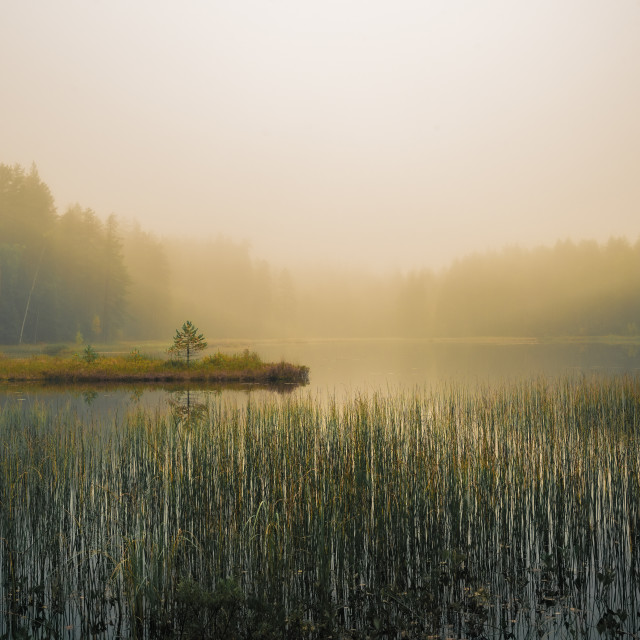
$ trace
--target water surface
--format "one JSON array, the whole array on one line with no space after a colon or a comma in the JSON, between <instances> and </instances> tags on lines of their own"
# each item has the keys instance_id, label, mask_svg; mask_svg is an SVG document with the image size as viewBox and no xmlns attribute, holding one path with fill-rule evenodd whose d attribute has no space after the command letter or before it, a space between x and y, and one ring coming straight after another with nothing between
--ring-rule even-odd
<instances>
[{"instance_id":1,"label":"water surface","mask_svg":"<svg viewBox=\"0 0 640 640\"><path fill-rule=\"evenodd\" d=\"M494 340L480 341L370 340L226 341L211 344L209 351L236 352L246 349L254 350L266 361L285 360L310 367L310 383L303 387L266 388L249 384L224 387L193 385L190 400L206 403L211 397L223 395L225 399L244 404L248 398L291 393L334 398L341 401L354 395L438 386L442 383L480 384L546 377L640 374L640 350L639 345L565 342L543 343L532 340ZM26 408L41 405L57 410L70 408L84 415L109 417L117 413L138 408L165 411L187 388L179 385L102 385L65 387L24 384L0 385L0 406L19 403Z\"/></svg>"}]
</instances>

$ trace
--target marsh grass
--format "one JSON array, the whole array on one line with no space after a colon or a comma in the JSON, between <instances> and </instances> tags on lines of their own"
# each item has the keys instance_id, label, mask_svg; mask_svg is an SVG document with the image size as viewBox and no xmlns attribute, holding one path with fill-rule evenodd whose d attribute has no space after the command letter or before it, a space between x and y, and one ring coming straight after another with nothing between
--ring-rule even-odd
<instances>
[{"instance_id":1,"label":"marsh grass","mask_svg":"<svg viewBox=\"0 0 640 640\"><path fill-rule=\"evenodd\" d=\"M1 632L9 637L210 638L393 638L408 637L563 638L633 637L639 626L638 548L640 491L640 381L631 377L530 382L477 389L446 385L436 390L354 396L341 405L298 395L238 405L214 398L198 419L184 420L160 413L134 412L106 428L80 422L73 414L4 410L0 416Z\"/></svg>"},{"instance_id":2,"label":"marsh grass","mask_svg":"<svg viewBox=\"0 0 640 640\"><path fill-rule=\"evenodd\" d=\"M71 357L52 356L40 354L25 358L0 358L0 380L9 381L73 383L92 382L169 382L184 382L193 381L227 383L247 382L264 384L277 383L306 384L309 378L309 367L283 362L270 363L262 361L258 354L247 350L238 354L227 354L219 353L191 362L189 367L182 360L153 357L142 354L136 349L123 356L111 356L99 355L89 344L85 350Z\"/></svg>"}]
</instances>

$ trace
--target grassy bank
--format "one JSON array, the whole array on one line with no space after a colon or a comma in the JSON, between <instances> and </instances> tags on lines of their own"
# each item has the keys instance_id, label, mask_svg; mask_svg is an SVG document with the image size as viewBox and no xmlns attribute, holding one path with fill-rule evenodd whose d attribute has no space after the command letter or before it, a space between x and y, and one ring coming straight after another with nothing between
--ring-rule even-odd
<instances>
[{"instance_id":1,"label":"grassy bank","mask_svg":"<svg viewBox=\"0 0 640 640\"><path fill-rule=\"evenodd\" d=\"M15 381L73 383L102 382L200 382L215 383L304 384L308 383L309 367L283 362L263 362L257 354L246 350L242 353L230 355L219 353L191 361L188 367L183 360L153 358L141 354L136 350L125 356L101 356L89 347L80 353L69 357L41 354L26 358L0 357L0 381Z\"/></svg>"},{"instance_id":2,"label":"grassy bank","mask_svg":"<svg viewBox=\"0 0 640 640\"><path fill-rule=\"evenodd\" d=\"M11 638L330 638L574 638L635 637L640 618L640 379L624 377L527 382L472 389L450 386L428 391L354 397L341 404L288 396L239 405L215 399L196 420L178 421L169 413L136 412L120 418L106 430L83 424L75 415L5 409L0 415L0 566L2 586L0 632Z\"/></svg>"}]
</instances>

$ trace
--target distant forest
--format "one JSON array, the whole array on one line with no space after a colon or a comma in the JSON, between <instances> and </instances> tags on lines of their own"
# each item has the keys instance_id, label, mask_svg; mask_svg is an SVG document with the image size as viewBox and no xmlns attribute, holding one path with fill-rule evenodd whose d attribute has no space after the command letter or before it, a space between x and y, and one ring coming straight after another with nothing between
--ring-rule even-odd
<instances>
[{"instance_id":1,"label":"distant forest","mask_svg":"<svg viewBox=\"0 0 640 640\"><path fill-rule=\"evenodd\" d=\"M122 224L114 215L101 219L93 210L76 205L59 214L48 186L40 179L37 170L0 164L0 344L161 339L169 340L175 327L190 318L210 338L434 337L639 335L640 331L640 240L612 239L606 243L566 241L532 250L516 248L464 257L443 270L378 275L356 270L341 270L329 264L313 269L281 269L251 257L249 245L225 239L160 238L134 224Z\"/></svg>"}]
</instances>

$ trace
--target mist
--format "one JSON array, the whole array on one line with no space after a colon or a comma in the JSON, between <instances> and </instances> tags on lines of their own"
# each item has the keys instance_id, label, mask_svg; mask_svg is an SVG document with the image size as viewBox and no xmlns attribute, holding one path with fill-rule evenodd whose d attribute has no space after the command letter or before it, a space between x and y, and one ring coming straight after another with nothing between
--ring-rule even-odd
<instances>
[{"instance_id":1,"label":"mist","mask_svg":"<svg viewBox=\"0 0 640 640\"><path fill-rule=\"evenodd\" d=\"M335 269L328 265L307 270L280 270L263 261L252 259L247 247L220 239L209 243L170 243L175 309L197 318L212 336L228 338L413 338L424 339L501 337L564 337L613 335L640 336L640 238L634 244L623 238L611 238L607 243L560 241L549 247L538 247L532 250L511 247L495 252L466 255L440 271L425 269L403 273L399 271L383 274L353 269ZM188 277L200 273L203 277Z\"/></svg>"},{"instance_id":2,"label":"mist","mask_svg":"<svg viewBox=\"0 0 640 640\"><path fill-rule=\"evenodd\" d=\"M175 3L170 1L94 3L66 0L32 6L19 0L5 0L0 8L0 61L4 96L0 103L0 342L145 340L167 336L188 317L210 336L276 338L521 336L631 334L637 333L640 136L640 4L632 1L580 0L510 3L499 0L296 2L292 0Z\"/></svg>"},{"instance_id":3,"label":"mist","mask_svg":"<svg viewBox=\"0 0 640 640\"><path fill-rule=\"evenodd\" d=\"M640 236L640 191L637 186L640 142L640 6L631 0L510 3L494 0L403 1L295 2L287 0L176 4L171 1L90 3L72 0L32 5L18 0L5 0L0 8L0 55L3 90L0 112L0 163L29 167L33 161L54 194L60 214L79 202L105 218L112 214L160 237L228 239L250 248L252 258L294 271L318 264L377 273L445 268L464 255L516 245L529 250L567 238L577 241Z\"/></svg>"},{"instance_id":4,"label":"mist","mask_svg":"<svg viewBox=\"0 0 640 640\"><path fill-rule=\"evenodd\" d=\"M83 342L169 340L177 326L190 319L213 341L228 339L413 338L426 339L483 337L632 336L640 335L640 239L611 238L606 242L566 240L530 249L514 246L491 252L478 252L463 256L442 269L390 270L384 272L336 265L330 261L311 267L283 267L255 257L248 243L228 238L161 237L137 224L124 223L115 216L100 217L93 209L77 204L58 214L52 192L34 167L0 165L0 343Z\"/></svg>"}]
</instances>

